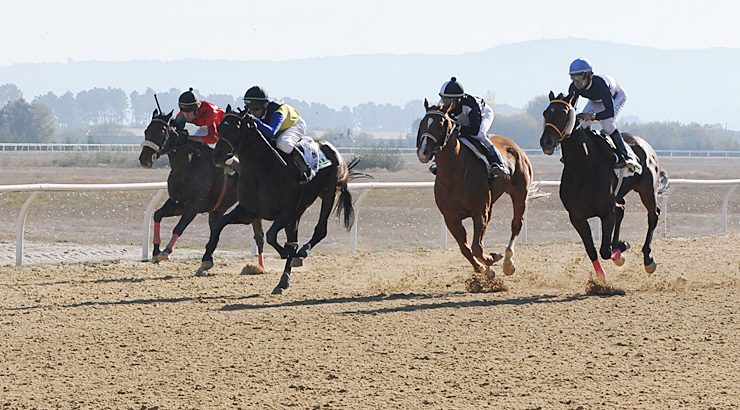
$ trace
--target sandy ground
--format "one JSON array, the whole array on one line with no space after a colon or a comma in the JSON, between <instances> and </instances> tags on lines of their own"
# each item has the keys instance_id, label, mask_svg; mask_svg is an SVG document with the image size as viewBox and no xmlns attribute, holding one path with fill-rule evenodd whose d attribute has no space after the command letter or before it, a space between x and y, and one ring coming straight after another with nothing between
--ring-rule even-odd
<instances>
[{"instance_id":1,"label":"sandy ground","mask_svg":"<svg viewBox=\"0 0 740 410\"><path fill-rule=\"evenodd\" d=\"M457 249L425 249L313 255L302 268L295 268L291 289L283 296L270 296L283 263L268 257L268 274L239 275L244 260L226 255L218 258L213 277L197 278L192 275L198 260L185 258L158 265L124 260L0 267L0 408L135 408L436 408L579 409L740 408L740 279L739 236L657 239L654 246L659 271L646 275L637 249L629 250L625 267L606 265L609 282L625 291L624 296L590 296L584 289L591 267L579 242L520 245L517 252L518 272L504 281L510 290L496 293L467 293L464 283L471 271Z\"/></svg>"}]
</instances>

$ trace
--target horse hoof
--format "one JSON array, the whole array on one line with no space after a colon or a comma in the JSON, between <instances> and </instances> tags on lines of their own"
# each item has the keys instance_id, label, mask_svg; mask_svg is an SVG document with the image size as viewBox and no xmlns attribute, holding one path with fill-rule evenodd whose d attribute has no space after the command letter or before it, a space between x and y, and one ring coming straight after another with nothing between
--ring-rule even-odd
<instances>
[{"instance_id":1,"label":"horse hoof","mask_svg":"<svg viewBox=\"0 0 740 410\"><path fill-rule=\"evenodd\" d=\"M284 291L285 290L278 286L277 286L273 289L272 294L275 295L279 295L283 294Z\"/></svg>"},{"instance_id":2,"label":"horse hoof","mask_svg":"<svg viewBox=\"0 0 740 410\"><path fill-rule=\"evenodd\" d=\"M491 253L490 255L493 261L492 263L495 263L499 261L504 258L503 255L495 253Z\"/></svg>"},{"instance_id":3,"label":"horse hoof","mask_svg":"<svg viewBox=\"0 0 740 410\"><path fill-rule=\"evenodd\" d=\"M196 272L195 276L200 277L210 276L208 270L211 269L214 265L213 261L202 261L201 265Z\"/></svg>"},{"instance_id":4,"label":"horse hoof","mask_svg":"<svg viewBox=\"0 0 740 410\"><path fill-rule=\"evenodd\" d=\"M625 261L626 260L624 256L620 255L619 257L613 260L613 261L615 264L615 265L620 267L624 265Z\"/></svg>"},{"instance_id":5,"label":"horse hoof","mask_svg":"<svg viewBox=\"0 0 740 410\"><path fill-rule=\"evenodd\" d=\"M301 257L293 257L293 258L291 261L291 267L302 267L303 265L303 258Z\"/></svg>"},{"instance_id":6,"label":"horse hoof","mask_svg":"<svg viewBox=\"0 0 740 410\"><path fill-rule=\"evenodd\" d=\"M510 276L514 274L516 269L512 259L508 259L504 262L503 267L503 271L506 276Z\"/></svg>"},{"instance_id":7,"label":"horse hoof","mask_svg":"<svg viewBox=\"0 0 740 410\"><path fill-rule=\"evenodd\" d=\"M167 254L162 253L158 255L157 255L152 258L152 262L156 264L162 261L168 261L169 259Z\"/></svg>"},{"instance_id":8,"label":"horse hoof","mask_svg":"<svg viewBox=\"0 0 740 410\"><path fill-rule=\"evenodd\" d=\"M651 274L654 273L657 268L657 264L653 261L653 262L647 265L645 265L645 270L646 272Z\"/></svg>"}]
</instances>

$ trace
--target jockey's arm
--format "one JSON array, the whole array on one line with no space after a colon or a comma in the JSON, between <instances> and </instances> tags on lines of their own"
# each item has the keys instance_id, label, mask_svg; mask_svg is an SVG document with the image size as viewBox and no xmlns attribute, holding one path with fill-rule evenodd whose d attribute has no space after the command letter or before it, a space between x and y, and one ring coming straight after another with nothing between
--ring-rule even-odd
<instances>
[{"instance_id":1,"label":"jockey's arm","mask_svg":"<svg viewBox=\"0 0 740 410\"><path fill-rule=\"evenodd\" d=\"M568 95L574 95L571 104L574 108L577 106L578 98L579 100L579 95L578 90L573 82L572 81L569 87Z\"/></svg>"},{"instance_id":2,"label":"jockey's arm","mask_svg":"<svg viewBox=\"0 0 740 410\"><path fill-rule=\"evenodd\" d=\"M600 78L601 77L594 77L594 86L597 86L602 103L604 105L605 109L595 115L595 119L600 121L606 119L614 117L614 108L612 96L609 87L604 80ZM596 81L597 78L600 80Z\"/></svg>"},{"instance_id":3,"label":"jockey's arm","mask_svg":"<svg viewBox=\"0 0 740 410\"><path fill-rule=\"evenodd\" d=\"M255 118L255 123L262 134L267 138L271 140L275 140L275 135L280 128L284 120L283 114L279 112L274 112L271 116L269 120L268 124L266 124L258 118Z\"/></svg>"},{"instance_id":4,"label":"jockey's arm","mask_svg":"<svg viewBox=\"0 0 740 410\"><path fill-rule=\"evenodd\" d=\"M480 108L476 103L474 106L470 107L470 110L467 115L468 115L469 125L463 125L460 130L462 135L470 136L474 136L479 134L482 120Z\"/></svg>"}]
</instances>

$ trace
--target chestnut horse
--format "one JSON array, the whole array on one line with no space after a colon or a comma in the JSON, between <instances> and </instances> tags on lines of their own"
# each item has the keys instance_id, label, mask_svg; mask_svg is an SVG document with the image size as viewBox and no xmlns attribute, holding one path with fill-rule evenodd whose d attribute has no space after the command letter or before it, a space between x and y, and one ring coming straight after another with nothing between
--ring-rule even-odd
<instances>
[{"instance_id":1,"label":"chestnut horse","mask_svg":"<svg viewBox=\"0 0 740 410\"><path fill-rule=\"evenodd\" d=\"M485 255L483 249L483 243L486 230L491 218L493 205L504 192L511 197L513 208L513 216L511 224L511 236L505 252L503 267L504 274L508 276L515 272L514 255L514 247L516 239L522 229L528 194L533 175L532 166L525 152L511 140L502 136L488 136L502 154L512 172L510 176L497 178L489 183L486 165L475 154L460 141L460 129L449 116L450 104L430 105L425 98L424 105L426 112L420 123L417 138L417 155L420 163L427 163L435 156L437 171L434 188L435 201L444 218L447 227L457 242L462 253L468 260L476 272L491 271L490 266L503 257L498 254ZM467 234L462 221L472 217L474 230L471 247L467 242Z\"/></svg>"},{"instance_id":2,"label":"chestnut horse","mask_svg":"<svg viewBox=\"0 0 740 410\"><path fill-rule=\"evenodd\" d=\"M620 240L619 230L624 213L624 195L633 190L638 193L648 213L648 231L642 248L645 270L649 273L655 272L656 264L651 255L651 242L660 211L657 205L657 195L668 188L668 176L661 170L656 152L644 139L627 133L623 134L625 142L632 148L642 168L642 173L618 180L613 168L615 159L604 139L587 129L576 126L575 108L572 104L573 95L564 96L561 92L557 97L550 91L550 103L543 113L545 124L540 143L543 153L551 155L559 144L562 148L564 166L560 187L560 198L568 213L571 222L580 236L600 282L605 282L605 274L598 258L588 221L592 217L597 217L601 220L602 242L599 253L603 259L612 259L618 266L624 263L624 257L620 254L629 248L629 244Z\"/></svg>"}]
</instances>

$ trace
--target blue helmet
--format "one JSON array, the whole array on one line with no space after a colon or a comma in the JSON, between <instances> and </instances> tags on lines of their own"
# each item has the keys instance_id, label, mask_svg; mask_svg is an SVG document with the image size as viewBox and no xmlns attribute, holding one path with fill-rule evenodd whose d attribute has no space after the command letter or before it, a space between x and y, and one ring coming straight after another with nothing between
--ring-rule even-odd
<instances>
[{"instance_id":1,"label":"blue helmet","mask_svg":"<svg viewBox=\"0 0 740 410\"><path fill-rule=\"evenodd\" d=\"M577 58L570 64L569 70L569 74L573 75L574 74L584 73L588 72L592 72L593 70L592 66L589 61L585 59Z\"/></svg>"}]
</instances>

